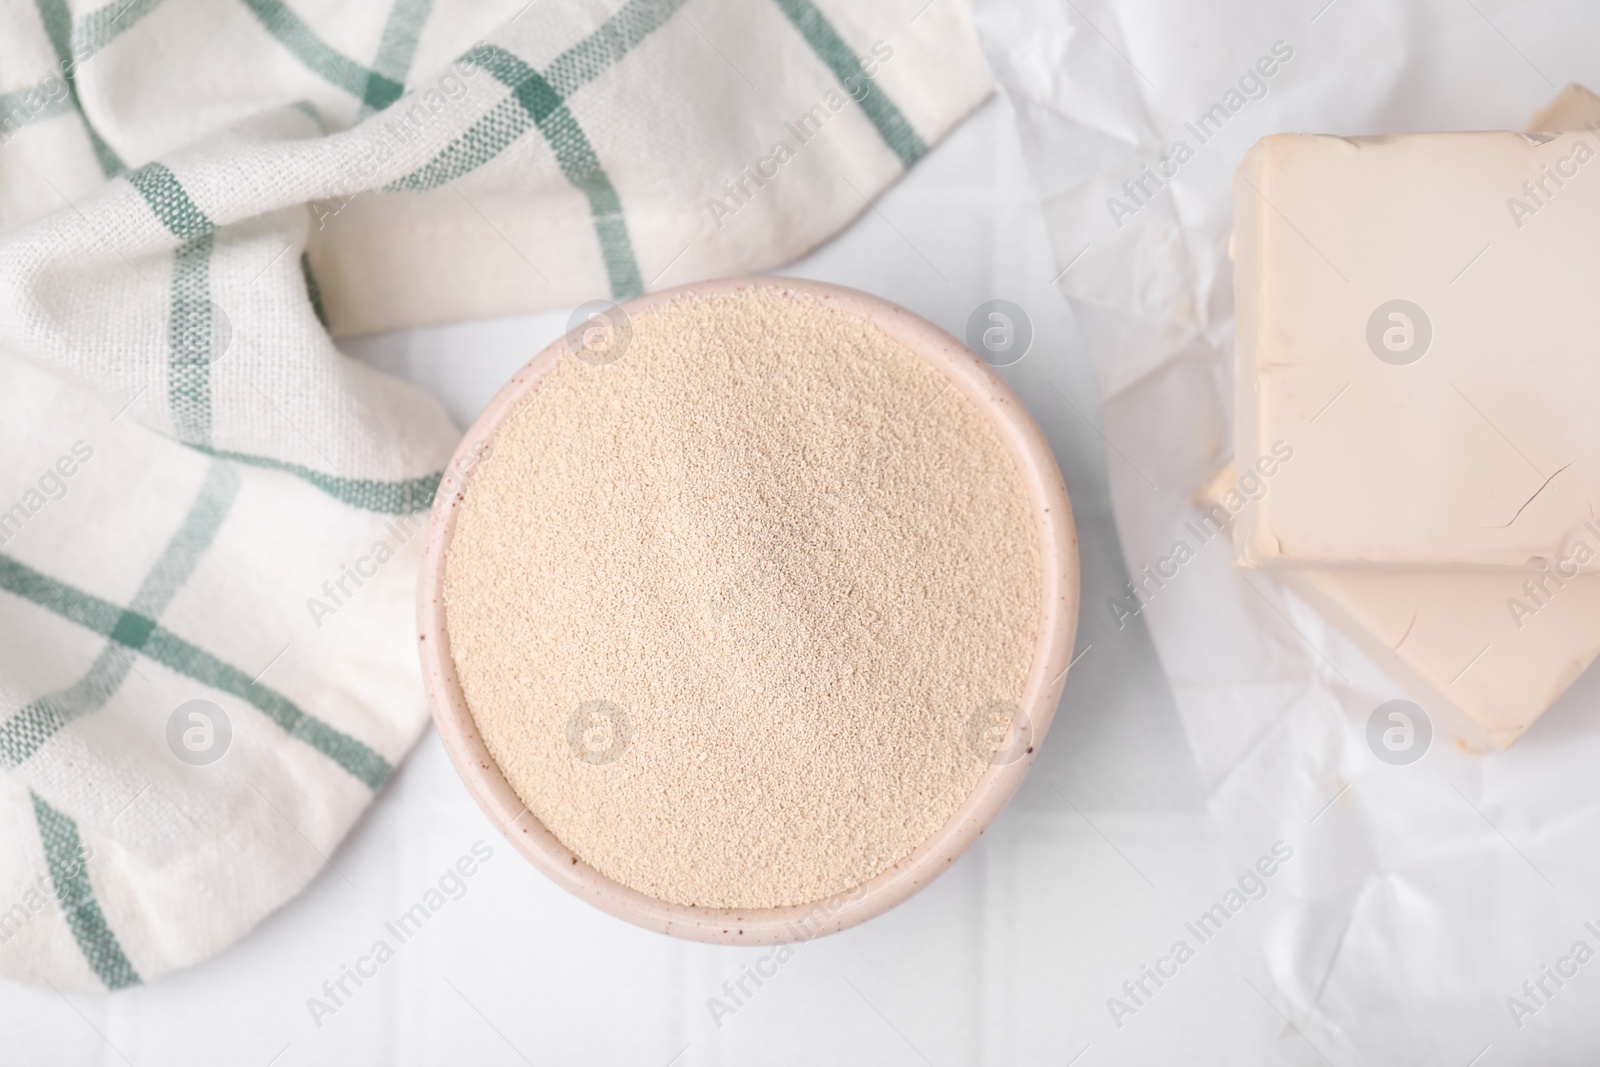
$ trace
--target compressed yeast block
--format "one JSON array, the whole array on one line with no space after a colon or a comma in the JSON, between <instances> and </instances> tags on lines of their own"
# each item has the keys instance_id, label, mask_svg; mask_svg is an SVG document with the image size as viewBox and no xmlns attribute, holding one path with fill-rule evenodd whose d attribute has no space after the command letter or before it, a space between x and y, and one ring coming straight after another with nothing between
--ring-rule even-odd
<instances>
[{"instance_id":1,"label":"compressed yeast block","mask_svg":"<svg viewBox=\"0 0 1600 1067\"><path fill-rule=\"evenodd\" d=\"M1581 572L1569 564L1555 570L1431 569L1286 568L1272 572L1408 690L1425 709L1454 723L1456 735L1468 749L1503 748L1511 744L1566 690L1600 653L1600 574ZM1206 514L1226 520L1235 477L1232 463L1201 490L1196 503ZM1236 524L1276 490L1275 483L1262 498L1232 518ZM1599 522L1588 541L1600 551Z\"/></svg>"},{"instance_id":2,"label":"compressed yeast block","mask_svg":"<svg viewBox=\"0 0 1600 1067\"><path fill-rule=\"evenodd\" d=\"M1533 117L1529 128L1536 131L1555 132L1573 131L1586 128L1591 124L1600 123L1600 97L1585 87L1572 82L1548 105Z\"/></svg>"},{"instance_id":3,"label":"compressed yeast block","mask_svg":"<svg viewBox=\"0 0 1600 1067\"><path fill-rule=\"evenodd\" d=\"M1237 461L1242 468L1285 444L1295 456L1273 480L1272 492L1236 523L1237 559L1247 567L1536 568L1571 556L1587 522L1600 517L1600 320L1593 308L1600 277L1600 136L1592 126L1565 133L1442 133L1360 138L1291 134L1269 136L1252 147L1235 176ZM1577 93L1562 104L1558 118L1571 125L1584 115Z\"/></svg>"}]
</instances>

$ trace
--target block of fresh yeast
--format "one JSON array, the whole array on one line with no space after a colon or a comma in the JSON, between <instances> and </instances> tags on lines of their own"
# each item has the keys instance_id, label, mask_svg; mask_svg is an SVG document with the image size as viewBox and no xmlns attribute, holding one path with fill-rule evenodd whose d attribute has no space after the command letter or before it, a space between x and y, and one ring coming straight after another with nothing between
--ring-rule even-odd
<instances>
[{"instance_id":1,"label":"block of fresh yeast","mask_svg":"<svg viewBox=\"0 0 1600 1067\"><path fill-rule=\"evenodd\" d=\"M1600 571L1586 524L1600 517L1600 209L1600 138L1593 124L1565 133L1473 132L1358 138L1292 134L1268 136L1250 151L1235 176L1237 462L1242 468L1286 445L1295 457L1273 478L1269 493L1235 522L1237 556L1242 566L1538 569L1540 563ZM1584 102L1574 97L1562 111L1576 113Z\"/></svg>"},{"instance_id":2,"label":"block of fresh yeast","mask_svg":"<svg viewBox=\"0 0 1600 1067\"><path fill-rule=\"evenodd\" d=\"M1533 131L1564 132L1588 128L1592 125L1600 122L1600 97L1580 84L1570 82L1553 101L1534 116L1529 127Z\"/></svg>"},{"instance_id":3,"label":"block of fresh yeast","mask_svg":"<svg viewBox=\"0 0 1600 1067\"><path fill-rule=\"evenodd\" d=\"M1300 568L1277 569L1273 575L1307 602L1400 684L1463 748L1479 751L1510 746L1570 685L1600 653L1600 574L1482 568ZM1196 502L1204 514L1236 524L1276 490L1275 480L1264 498L1239 510L1228 497L1235 484L1232 464L1202 489ZM1584 535L1600 550L1600 521Z\"/></svg>"}]
</instances>

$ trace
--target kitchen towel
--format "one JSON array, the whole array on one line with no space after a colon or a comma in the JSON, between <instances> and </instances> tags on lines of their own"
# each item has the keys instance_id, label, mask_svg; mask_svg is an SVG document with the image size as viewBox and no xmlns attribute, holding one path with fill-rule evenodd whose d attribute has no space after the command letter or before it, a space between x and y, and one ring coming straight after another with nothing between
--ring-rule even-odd
<instances>
[{"instance_id":1,"label":"kitchen towel","mask_svg":"<svg viewBox=\"0 0 1600 1067\"><path fill-rule=\"evenodd\" d=\"M309 0L125 0L82 9L59 0L0 2L0 662L0 974L63 988L125 988L216 953L309 883L409 750L426 721L412 627L415 568L428 507L458 432L431 398L340 355L329 336L612 300L701 278L759 270L803 253L849 221L991 91L989 77L960 0L857 6L837 0L518 0L395 0L384 6Z\"/></svg>"}]
</instances>

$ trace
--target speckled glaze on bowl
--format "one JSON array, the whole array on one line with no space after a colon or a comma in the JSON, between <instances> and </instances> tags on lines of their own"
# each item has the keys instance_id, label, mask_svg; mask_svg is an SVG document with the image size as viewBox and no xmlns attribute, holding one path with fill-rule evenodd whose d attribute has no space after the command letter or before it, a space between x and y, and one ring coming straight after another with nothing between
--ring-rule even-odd
<instances>
[{"instance_id":1,"label":"speckled glaze on bowl","mask_svg":"<svg viewBox=\"0 0 1600 1067\"><path fill-rule=\"evenodd\" d=\"M1021 707L1000 750L1021 755L993 762L948 822L897 864L852 890L809 904L767 909L737 910L686 906L658 900L608 878L568 849L528 811L489 753L466 703L451 656L443 596L446 555L473 466L501 424L576 345L577 330L541 351L502 388L464 436L441 482L425 540L418 590L419 651L432 713L449 756L472 796L518 851L555 882L606 912L651 930L701 942L762 945L805 940L851 927L897 906L948 868L982 833L1019 787L1051 722L1069 666L1077 620L1079 581L1076 535L1067 495L1053 456L1040 431L1010 389L957 339L903 308L857 290L811 281L771 277L730 279L688 285L643 296L621 306L633 318L682 294L727 295L762 289L807 295L824 305L868 319L936 367L992 419L1000 437L1018 463L1032 503L1042 562L1040 626Z\"/></svg>"}]
</instances>

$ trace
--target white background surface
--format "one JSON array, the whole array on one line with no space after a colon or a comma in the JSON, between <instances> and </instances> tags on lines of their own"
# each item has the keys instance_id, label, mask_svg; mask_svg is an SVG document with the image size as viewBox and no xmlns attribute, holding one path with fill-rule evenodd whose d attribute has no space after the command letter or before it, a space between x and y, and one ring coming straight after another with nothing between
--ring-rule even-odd
<instances>
[{"instance_id":1,"label":"white background surface","mask_svg":"<svg viewBox=\"0 0 1600 1067\"><path fill-rule=\"evenodd\" d=\"M784 272L856 286L907 306L959 336L974 306L996 296L1024 306L1037 332L1030 354L1003 372L1045 430L1065 474L1080 532L1084 583L1079 652L1057 720L1022 791L978 845L938 882L884 918L802 947L737 1013L714 1026L706 1000L768 950L715 948L667 939L606 916L556 888L517 857L467 796L431 730L311 888L227 952L196 968L114 996L62 995L11 984L0 985L0 1062L114 1064L620 1063L659 1067L708 1064L1235 1064L1324 1062L1279 1013L1247 909L1118 1029L1105 1005L1240 875L1222 860L1192 756L1143 626L1117 631L1103 603L1126 578L1111 519L1094 376L1054 276L1037 195L1022 160L1008 103L993 99L838 239ZM359 339L346 351L428 387L464 425L518 366L566 328L565 312ZM335 1014L314 1025L306 1000L386 933L384 929L479 839L495 849L462 898L447 905Z\"/></svg>"}]
</instances>

